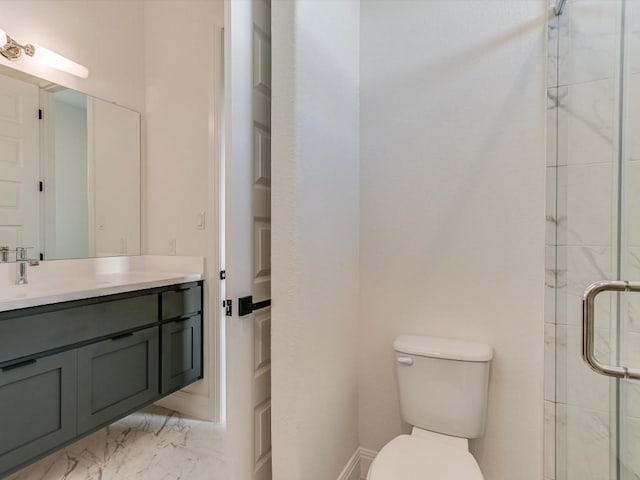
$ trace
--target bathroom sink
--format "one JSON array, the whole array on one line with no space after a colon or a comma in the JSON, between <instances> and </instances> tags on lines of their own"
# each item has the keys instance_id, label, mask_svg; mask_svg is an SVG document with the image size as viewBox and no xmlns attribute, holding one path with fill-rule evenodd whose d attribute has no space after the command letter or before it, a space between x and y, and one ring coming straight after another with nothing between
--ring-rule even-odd
<instances>
[{"instance_id":1,"label":"bathroom sink","mask_svg":"<svg viewBox=\"0 0 640 480\"><path fill-rule=\"evenodd\" d=\"M96 283L92 282L88 279L74 279L72 280L64 280L56 282L34 282L22 285L15 285L3 286L0 290L0 302L17 299L55 295L64 292L84 290L96 285Z\"/></svg>"},{"instance_id":2,"label":"bathroom sink","mask_svg":"<svg viewBox=\"0 0 640 480\"><path fill-rule=\"evenodd\" d=\"M64 274L53 272L37 267L28 272L28 283L23 285L15 285L15 275L4 275L0 280L0 312L5 311L32 307L47 304L79 300L92 297L117 294L144 288L151 288L201 280L201 274L151 272L138 271L99 273L95 271L71 272Z\"/></svg>"}]
</instances>

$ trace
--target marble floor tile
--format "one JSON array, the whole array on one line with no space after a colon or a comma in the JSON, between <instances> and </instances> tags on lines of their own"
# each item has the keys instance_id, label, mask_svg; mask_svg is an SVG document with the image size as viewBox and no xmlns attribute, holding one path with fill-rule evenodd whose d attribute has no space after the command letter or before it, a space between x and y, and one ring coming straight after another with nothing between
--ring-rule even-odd
<instances>
[{"instance_id":1,"label":"marble floor tile","mask_svg":"<svg viewBox=\"0 0 640 480\"><path fill-rule=\"evenodd\" d=\"M217 424L192 419L175 412L154 405L133 414L69 446L10 476L5 480L226 480L224 454L224 428Z\"/></svg>"}]
</instances>

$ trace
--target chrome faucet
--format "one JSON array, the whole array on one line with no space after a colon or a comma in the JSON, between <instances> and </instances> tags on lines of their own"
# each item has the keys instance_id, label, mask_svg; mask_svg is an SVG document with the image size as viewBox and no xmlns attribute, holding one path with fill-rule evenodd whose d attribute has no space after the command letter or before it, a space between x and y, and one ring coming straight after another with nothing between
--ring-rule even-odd
<instances>
[{"instance_id":1,"label":"chrome faucet","mask_svg":"<svg viewBox=\"0 0 640 480\"><path fill-rule=\"evenodd\" d=\"M17 265L16 272L16 284L23 285L28 283L27 276L27 265L35 266L39 265L39 261L27 259L27 248L23 247L16 247L16 261Z\"/></svg>"}]
</instances>

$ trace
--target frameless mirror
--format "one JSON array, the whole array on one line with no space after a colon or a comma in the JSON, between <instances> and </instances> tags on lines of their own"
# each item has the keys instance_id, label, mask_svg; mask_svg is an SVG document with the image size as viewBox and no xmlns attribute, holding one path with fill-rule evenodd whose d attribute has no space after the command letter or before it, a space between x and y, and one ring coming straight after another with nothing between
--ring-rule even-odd
<instances>
[{"instance_id":1,"label":"frameless mirror","mask_svg":"<svg viewBox=\"0 0 640 480\"><path fill-rule=\"evenodd\" d=\"M29 258L60 259L140 254L140 114L129 109L4 68L0 70L0 246L6 246L13 250L17 247L31 247Z\"/></svg>"}]
</instances>

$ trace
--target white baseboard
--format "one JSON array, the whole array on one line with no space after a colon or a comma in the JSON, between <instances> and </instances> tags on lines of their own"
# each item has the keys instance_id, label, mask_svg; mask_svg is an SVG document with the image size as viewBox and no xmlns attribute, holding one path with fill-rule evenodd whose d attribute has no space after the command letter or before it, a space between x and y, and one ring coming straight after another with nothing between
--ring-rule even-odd
<instances>
[{"instance_id":1,"label":"white baseboard","mask_svg":"<svg viewBox=\"0 0 640 480\"><path fill-rule=\"evenodd\" d=\"M209 398L201 395L195 395L185 391L179 391L157 401L156 405L188 415L197 419L208 421L214 421L213 408L212 403Z\"/></svg>"},{"instance_id":2,"label":"white baseboard","mask_svg":"<svg viewBox=\"0 0 640 480\"><path fill-rule=\"evenodd\" d=\"M361 480L366 478L370 466L377 453L377 452L359 446L347 463L337 480Z\"/></svg>"},{"instance_id":3,"label":"white baseboard","mask_svg":"<svg viewBox=\"0 0 640 480\"><path fill-rule=\"evenodd\" d=\"M339 476L337 480L360 480L360 462L359 447L351 457L342 471Z\"/></svg>"},{"instance_id":4,"label":"white baseboard","mask_svg":"<svg viewBox=\"0 0 640 480\"><path fill-rule=\"evenodd\" d=\"M371 465L371 464L377 455L378 452L362 447L359 448L360 460L361 478L366 479L367 474Z\"/></svg>"}]
</instances>

